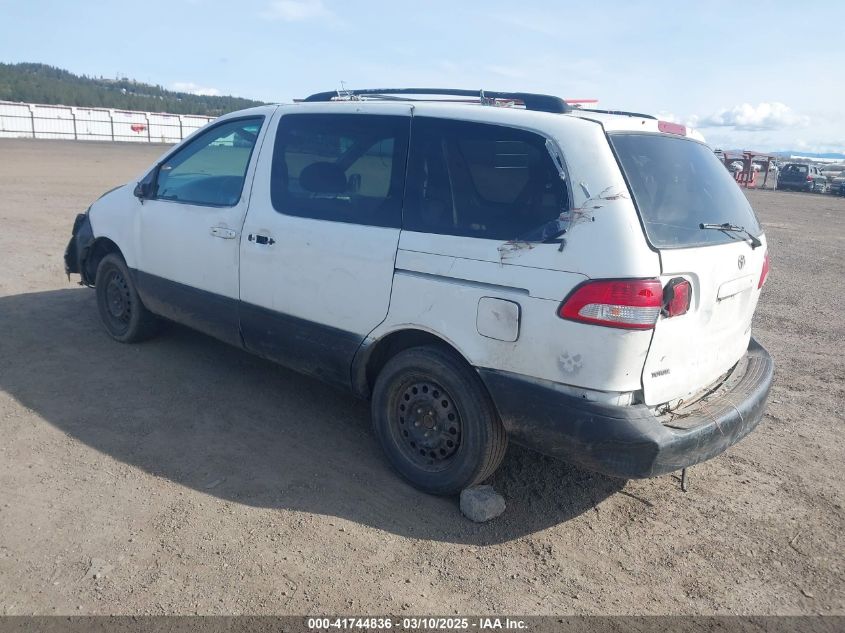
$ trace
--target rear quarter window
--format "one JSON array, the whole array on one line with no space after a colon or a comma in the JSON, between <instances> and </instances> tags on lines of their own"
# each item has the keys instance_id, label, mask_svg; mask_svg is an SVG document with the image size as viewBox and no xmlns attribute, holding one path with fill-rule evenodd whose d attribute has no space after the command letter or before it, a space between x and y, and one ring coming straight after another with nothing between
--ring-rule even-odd
<instances>
[{"instance_id":1,"label":"rear quarter window","mask_svg":"<svg viewBox=\"0 0 845 633\"><path fill-rule=\"evenodd\" d=\"M413 123L403 221L403 228L413 231L500 240L535 239L531 234L557 219L570 208L566 185L546 146L546 139L538 134L505 126L415 116Z\"/></svg>"},{"instance_id":2,"label":"rear quarter window","mask_svg":"<svg viewBox=\"0 0 845 633\"><path fill-rule=\"evenodd\" d=\"M701 229L700 224L716 224L729 223L743 227L756 236L763 232L747 199L732 177L710 148L695 140L658 134L610 133L609 138L630 188L649 242L656 248L676 248L702 246L725 243L741 238L739 234Z\"/></svg>"}]
</instances>

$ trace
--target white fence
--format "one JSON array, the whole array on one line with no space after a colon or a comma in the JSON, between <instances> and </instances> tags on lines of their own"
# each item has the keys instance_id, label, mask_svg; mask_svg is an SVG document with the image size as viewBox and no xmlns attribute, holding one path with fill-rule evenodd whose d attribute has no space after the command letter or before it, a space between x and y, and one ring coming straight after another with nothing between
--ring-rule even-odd
<instances>
[{"instance_id":1,"label":"white fence","mask_svg":"<svg viewBox=\"0 0 845 633\"><path fill-rule=\"evenodd\" d=\"M213 117L130 111L102 108L93 108L8 102L0 100L0 138L72 139L77 140L136 142L151 143L177 143L213 119Z\"/></svg>"}]
</instances>

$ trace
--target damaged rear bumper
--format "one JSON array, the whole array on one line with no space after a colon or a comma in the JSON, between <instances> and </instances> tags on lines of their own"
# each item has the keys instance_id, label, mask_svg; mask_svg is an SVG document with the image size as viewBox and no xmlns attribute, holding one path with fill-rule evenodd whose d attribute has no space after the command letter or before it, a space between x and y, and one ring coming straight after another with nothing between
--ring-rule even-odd
<instances>
[{"instance_id":1,"label":"damaged rear bumper","mask_svg":"<svg viewBox=\"0 0 845 633\"><path fill-rule=\"evenodd\" d=\"M495 403L511 439L518 443L593 471L624 478L647 478L675 471L707 460L719 454L751 432L762 419L774 372L774 364L768 352L752 338L744 362L744 373L728 390L709 398L692 414L685 416L683 429L666 427L645 405L616 406L587 401L555 389L553 384L490 369L478 369Z\"/></svg>"}]
</instances>

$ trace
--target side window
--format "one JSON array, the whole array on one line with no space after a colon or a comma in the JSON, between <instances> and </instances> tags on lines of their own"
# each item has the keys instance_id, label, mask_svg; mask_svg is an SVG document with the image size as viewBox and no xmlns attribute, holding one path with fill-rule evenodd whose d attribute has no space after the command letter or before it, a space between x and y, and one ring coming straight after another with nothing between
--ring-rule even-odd
<instances>
[{"instance_id":1,"label":"side window","mask_svg":"<svg viewBox=\"0 0 845 633\"><path fill-rule=\"evenodd\" d=\"M156 198L183 203L214 206L235 206L240 199L246 173L259 131L263 121L263 117L244 119L238 119L218 125L203 133L166 160L160 167L156 184Z\"/></svg>"},{"instance_id":2,"label":"side window","mask_svg":"<svg viewBox=\"0 0 845 633\"><path fill-rule=\"evenodd\" d=\"M281 117L275 143L272 170L271 195L273 207L280 213L323 220L391 227L400 227L410 123L410 117L360 114L289 114Z\"/></svg>"},{"instance_id":3,"label":"side window","mask_svg":"<svg viewBox=\"0 0 845 633\"><path fill-rule=\"evenodd\" d=\"M568 208L569 197L566 186L546 147L546 139L538 134L503 126L419 117L414 120L403 225L406 230L501 240L534 239L546 224L557 221Z\"/></svg>"}]
</instances>

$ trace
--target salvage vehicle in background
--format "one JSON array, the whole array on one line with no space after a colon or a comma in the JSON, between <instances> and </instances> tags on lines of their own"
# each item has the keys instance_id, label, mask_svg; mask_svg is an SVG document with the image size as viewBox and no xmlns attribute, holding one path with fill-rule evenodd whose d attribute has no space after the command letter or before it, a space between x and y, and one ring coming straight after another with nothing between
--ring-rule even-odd
<instances>
[{"instance_id":1,"label":"salvage vehicle in background","mask_svg":"<svg viewBox=\"0 0 845 633\"><path fill-rule=\"evenodd\" d=\"M799 163L790 163L785 165L780 171L778 175L777 188L782 189L823 193L827 192L827 179L816 166Z\"/></svg>"},{"instance_id":2,"label":"salvage vehicle in background","mask_svg":"<svg viewBox=\"0 0 845 633\"><path fill-rule=\"evenodd\" d=\"M840 170L830 181L830 189L833 193L841 196L845 194L845 170Z\"/></svg>"},{"instance_id":3,"label":"salvage vehicle in background","mask_svg":"<svg viewBox=\"0 0 845 633\"><path fill-rule=\"evenodd\" d=\"M770 267L765 237L752 208L732 178L695 130L642 115L571 108L561 99L545 95L421 89L322 92L296 104L260 107L220 117L169 151L138 180L107 193L77 218L65 256L66 269L94 288L104 330L117 342L134 343L154 335L159 319L171 319L370 399L375 432L392 466L416 486L431 493L452 494L490 477L501 463L509 439L591 470L626 478L658 476L713 458L753 430L762 418L774 371L770 356L751 336L752 318ZM468 101L445 103L440 94Z\"/></svg>"}]
</instances>

